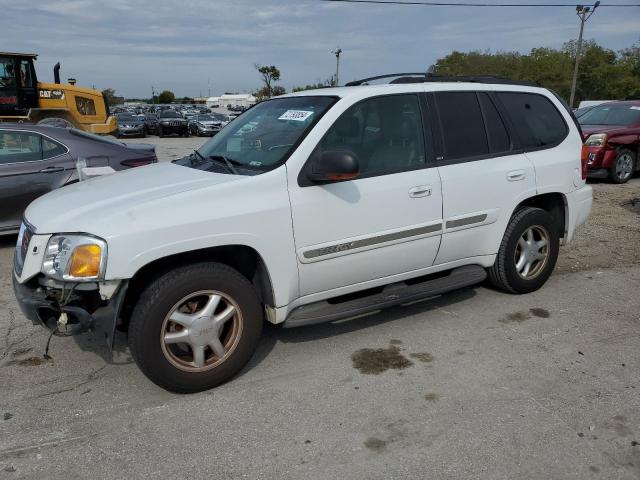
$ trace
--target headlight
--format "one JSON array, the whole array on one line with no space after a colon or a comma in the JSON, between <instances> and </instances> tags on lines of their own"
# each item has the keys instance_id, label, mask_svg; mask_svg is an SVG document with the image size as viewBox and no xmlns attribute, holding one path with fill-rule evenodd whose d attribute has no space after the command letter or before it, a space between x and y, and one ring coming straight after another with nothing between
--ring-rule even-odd
<instances>
[{"instance_id":1,"label":"headlight","mask_svg":"<svg viewBox=\"0 0 640 480\"><path fill-rule=\"evenodd\" d=\"M103 278L106 266L107 250L107 245L105 241L96 237L85 235L64 234L52 236L48 242L42 266L42 273L53 278L60 280L82 282L99 280Z\"/></svg>"},{"instance_id":2,"label":"headlight","mask_svg":"<svg viewBox=\"0 0 640 480\"><path fill-rule=\"evenodd\" d=\"M587 139L585 143L586 146L594 147L603 146L606 144L607 139L607 135L605 134L591 134Z\"/></svg>"}]
</instances>

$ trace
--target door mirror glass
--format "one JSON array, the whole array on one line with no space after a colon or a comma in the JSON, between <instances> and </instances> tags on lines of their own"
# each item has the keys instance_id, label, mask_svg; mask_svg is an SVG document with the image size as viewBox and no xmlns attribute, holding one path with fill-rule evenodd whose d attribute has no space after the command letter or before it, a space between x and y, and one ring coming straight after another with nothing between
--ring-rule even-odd
<instances>
[{"instance_id":1,"label":"door mirror glass","mask_svg":"<svg viewBox=\"0 0 640 480\"><path fill-rule=\"evenodd\" d=\"M309 163L307 175L308 179L315 183L324 183L350 180L356 178L359 173L359 161L357 155L350 151L325 151Z\"/></svg>"}]
</instances>

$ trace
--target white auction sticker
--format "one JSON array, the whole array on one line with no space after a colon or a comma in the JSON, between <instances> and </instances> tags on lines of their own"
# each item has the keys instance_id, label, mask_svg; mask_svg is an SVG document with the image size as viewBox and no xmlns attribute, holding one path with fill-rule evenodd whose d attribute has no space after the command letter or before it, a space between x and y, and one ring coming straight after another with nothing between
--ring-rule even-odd
<instances>
[{"instance_id":1,"label":"white auction sticker","mask_svg":"<svg viewBox=\"0 0 640 480\"><path fill-rule=\"evenodd\" d=\"M281 120L285 120L304 121L308 119L309 117L313 115L314 111L292 110L288 110L282 114L278 119Z\"/></svg>"},{"instance_id":2,"label":"white auction sticker","mask_svg":"<svg viewBox=\"0 0 640 480\"><path fill-rule=\"evenodd\" d=\"M636 110L640 110L640 106L630 106L630 109Z\"/></svg>"}]
</instances>

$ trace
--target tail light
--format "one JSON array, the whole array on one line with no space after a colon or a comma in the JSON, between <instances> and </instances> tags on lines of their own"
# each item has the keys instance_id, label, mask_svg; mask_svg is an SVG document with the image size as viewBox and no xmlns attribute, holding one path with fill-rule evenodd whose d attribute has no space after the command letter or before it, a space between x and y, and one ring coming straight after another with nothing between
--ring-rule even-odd
<instances>
[{"instance_id":1,"label":"tail light","mask_svg":"<svg viewBox=\"0 0 640 480\"><path fill-rule=\"evenodd\" d=\"M583 144L582 146L581 157L581 161L582 179L585 180L587 179L587 168L588 154L589 152L587 146Z\"/></svg>"},{"instance_id":2,"label":"tail light","mask_svg":"<svg viewBox=\"0 0 640 480\"><path fill-rule=\"evenodd\" d=\"M157 159L153 157L146 157L148 158L133 159L125 160L120 162L122 166L133 167L138 167L158 162L157 161Z\"/></svg>"}]
</instances>

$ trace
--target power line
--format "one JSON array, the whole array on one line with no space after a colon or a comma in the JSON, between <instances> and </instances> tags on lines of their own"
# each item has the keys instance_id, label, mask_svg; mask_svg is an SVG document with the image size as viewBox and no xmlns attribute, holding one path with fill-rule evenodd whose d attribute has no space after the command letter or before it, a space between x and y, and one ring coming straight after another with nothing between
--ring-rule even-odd
<instances>
[{"instance_id":1,"label":"power line","mask_svg":"<svg viewBox=\"0 0 640 480\"><path fill-rule=\"evenodd\" d=\"M570 7L575 8L579 4L547 4L539 3L519 4L497 3L460 3L442 2L420 1L379 0L320 0L327 2L353 3L358 4L376 4L426 6L446 6L469 7L543 7L547 8L552 7ZM600 4L599 7L640 7L640 4Z\"/></svg>"}]
</instances>

